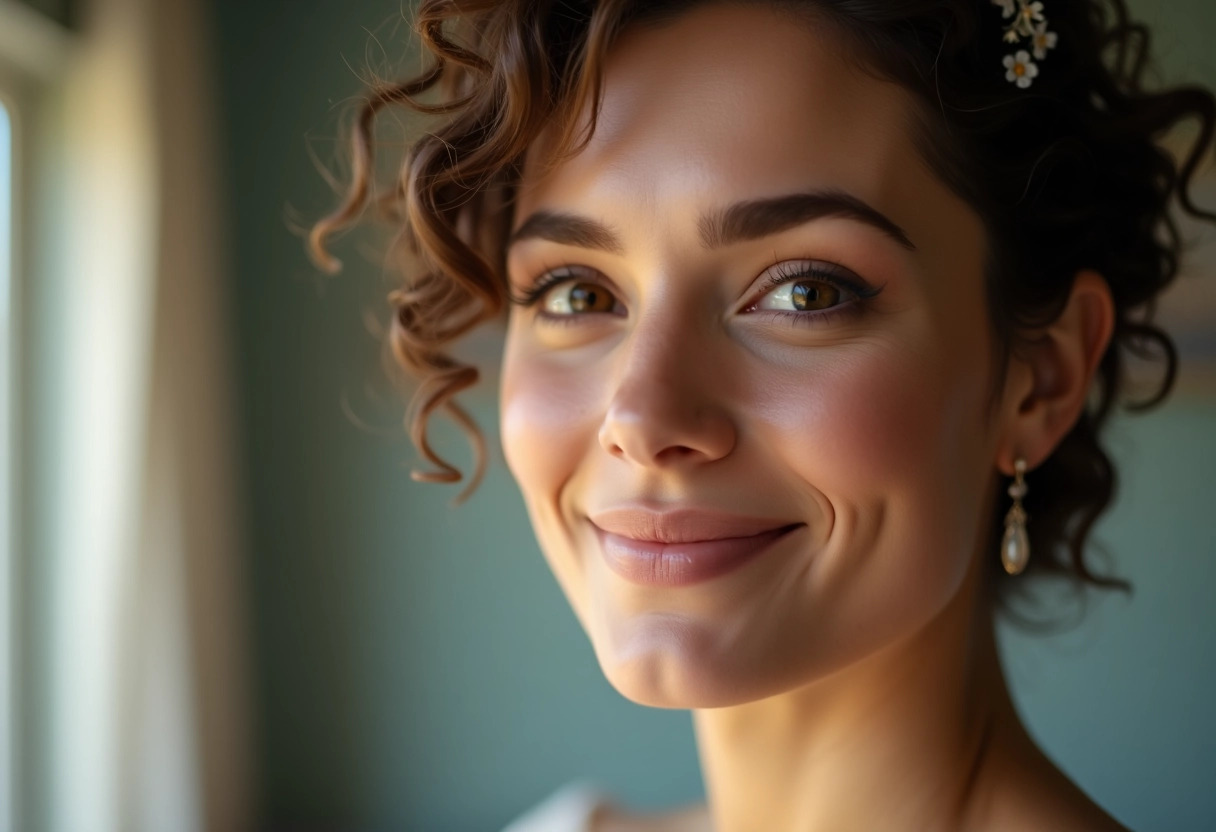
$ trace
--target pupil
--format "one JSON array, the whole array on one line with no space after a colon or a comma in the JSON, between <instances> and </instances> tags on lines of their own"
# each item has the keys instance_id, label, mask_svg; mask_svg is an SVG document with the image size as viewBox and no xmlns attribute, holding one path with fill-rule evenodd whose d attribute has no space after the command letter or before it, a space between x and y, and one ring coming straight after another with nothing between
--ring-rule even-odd
<instances>
[{"instance_id":1,"label":"pupil","mask_svg":"<svg viewBox=\"0 0 1216 832\"><path fill-rule=\"evenodd\" d=\"M791 299L796 309L801 311L822 309L833 305L836 300L837 290L833 287L827 285L799 282L794 285L791 294Z\"/></svg>"},{"instance_id":2,"label":"pupil","mask_svg":"<svg viewBox=\"0 0 1216 832\"><path fill-rule=\"evenodd\" d=\"M596 287L585 284L579 284L571 288L569 299L571 309L576 312L599 311L605 311L604 307L607 296L598 291Z\"/></svg>"}]
</instances>

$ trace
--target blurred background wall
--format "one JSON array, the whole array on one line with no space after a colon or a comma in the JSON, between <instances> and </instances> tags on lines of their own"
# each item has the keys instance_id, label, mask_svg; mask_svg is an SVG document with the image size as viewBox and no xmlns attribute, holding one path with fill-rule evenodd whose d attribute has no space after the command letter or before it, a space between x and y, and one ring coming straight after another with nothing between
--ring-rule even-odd
<instances>
[{"instance_id":1,"label":"blurred background wall","mask_svg":"<svg viewBox=\"0 0 1216 832\"><path fill-rule=\"evenodd\" d=\"M673 805L702 797L689 715L636 707L610 689L532 539L520 500L496 452L486 483L465 507L448 509L453 490L410 482L407 467L416 459L398 427L400 403L380 372L380 343L365 324L365 310L384 320L383 297L393 278L354 243L344 248L347 270L337 279L319 277L284 224L317 216L334 203L308 154L330 165L340 154L340 118L358 97L363 68L416 70L397 4L220 0L213 3L227 168L228 206L246 484L263 817L269 828L491 830L571 778L591 778L639 808ZM1216 684L1211 588L1216 585L1216 539L1206 511L1216 487L1216 387L1196 368L1170 404L1149 416L1121 419L1111 434L1126 486L1098 536L1110 544L1116 567L1136 584L1135 596L1095 598L1082 625L1055 637L1005 632L1017 698L1039 738L1070 774L1128 825L1142 830L1216 829L1216 718L1206 704ZM1140 0L1132 6L1154 24L1167 79L1216 81L1210 42L1216 31L1216 5ZM484 385L467 400L496 448L492 366ZM1197 363L1216 358L1211 346L1194 337L1188 345ZM451 453L468 458L451 430L441 440Z\"/></svg>"},{"instance_id":2,"label":"blurred background wall","mask_svg":"<svg viewBox=\"0 0 1216 832\"><path fill-rule=\"evenodd\" d=\"M245 681L241 531L236 481L230 360L215 143L214 76L209 59L210 8L195 0L0 0L0 101L11 116L13 174L13 234L0 233L0 272L14 264L12 283L0 281L0 607L0 829L4 832L182 832L249 829L252 754L247 716L250 687Z\"/></svg>"},{"instance_id":3,"label":"blurred background wall","mask_svg":"<svg viewBox=\"0 0 1216 832\"><path fill-rule=\"evenodd\" d=\"M340 166L345 119L358 103L365 68L396 76L420 67L397 1L204 0L191 27L206 33L216 97L217 169L199 168L214 187L227 246L215 248L228 316L213 332L227 340L236 416L232 496L243 514L243 607L250 612L246 636L254 726L247 759L255 762L257 829L492 831L572 778L594 781L634 808L657 809L703 798L689 713L641 708L621 698L603 679L586 639L544 563L497 448L495 333L485 333L471 349L487 357L483 385L465 398L491 442L492 461L487 480L466 506L448 508L455 489L412 483L408 468L417 461L400 425L403 401L386 379L375 323L385 321L393 275L381 268L371 238L354 234L338 247L347 269L337 278L322 277L307 261L297 228L332 208L335 198L316 166ZM1195 278L1183 278L1164 312L1179 325L1188 370L1170 404L1146 416L1118 419L1110 435L1125 487L1099 531L1117 570L1135 584L1135 596L1095 596L1080 624L1055 635L1002 632L1016 697L1042 744L1078 782L1132 829L1216 830L1216 717L1208 703L1216 686L1216 538L1207 516L1216 480L1216 261L1211 245L1196 252ZM1152 23L1165 80L1216 83L1216 6L1205 0L1131 0L1132 9ZM34 748L47 720L45 656L28 656L26 747ZM193 296L184 295L154 342L166 351L179 350ZM46 355L61 354L54 283L41 303ZM194 608L206 630L238 615L212 600ZM455 458L469 459L462 437L440 421L437 445ZM41 632L41 594L24 598L31 633ZM60 0L27 0L57 20L73 17ZM173 423L210 412L197 396L177 412ZM54 790L33 788L32 807L54 802ZM175 88L164 84L149 100L166 107ZM1197 202L1216 207L1210 173ZM188 147L188 135L161 136L168 147ZM30 420L62 409L49 397ZM204 734L234 729L201 719ZM32 586L49 566L30 565ZM179 42L168 36L158 48L172 53Z\"/></svg>"},{"instance_id":4,"label":"blurred background wall","mask_svg":"<svg viewBox=\"0 0 1216 832\"><path fill-rule=\"evenodd\" d=\"M340 120L357 101L363 69L413 71L419 68L396 2L214 0L213 8L223 116L242 416L247 504L251 520L250 566L264 820L271 829L492 830L569 779L590 778L638 808L668 806L702 798L689 714L634 707L606 685L585 638L543 562L497 450L493 367L468 401L496 450L489 477L468 505L449 510L454 489L411 483L407 467L417 459L399 430L400 403L380 373L380 345L364 323L365 310L383 322L391 276L355 242L340 248L347 270L338 278L319 277L284 224L318 216L335 204L308 154L330 165L340 156ZM1116 568L1136 585L1135 597L1095 598L1082 625L1056 637L1004 633L1017 697L1038 737L1069 773L1124 822L1139 830L1216 829L1216 717L1207 702L1216 686L1216 644L1211 599L1216 580L1216 537L1207 514L1216 485L1216 387L1206 375L1216 354L1196 326L1187 348L1208 370L1196 369L1170 404L1146 417L1120 419L1111 435L1126 485L1098 536L1110 545ZM1133 8L1152 22L1167 79L1216 81L1216 5L1200 0L1135 0ZM448 430L442 446L465 460L462 439ZM1210 186L1201 204L1216 205Z\"/></svg>"},{"instance_id":5,"label":"blurred background wall","mask_svg":"<svg viewBox=\"0 0 1216 832\"><path fill-rule=\"evenodd\" d=\"M21 3L56 22L66 26L73 26L76 22L75 17L78 4L70 0L20 0Z\"/></svg>"}]
</instances>

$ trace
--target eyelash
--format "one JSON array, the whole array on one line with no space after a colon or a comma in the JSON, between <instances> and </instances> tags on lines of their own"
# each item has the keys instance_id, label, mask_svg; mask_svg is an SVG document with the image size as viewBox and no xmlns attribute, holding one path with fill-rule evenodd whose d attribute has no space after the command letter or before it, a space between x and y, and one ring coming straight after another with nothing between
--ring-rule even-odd
<instances>
[{"instance_id":1,"label":"eyelash","mask_svg":"<svg viewBox=\"0 0 1216 832\"><path fill-rule=\"evenodd\" d=\"M816 263L804 264L804 261L785 261L775 265L755 301L746 307L744 311L771 319L784 320L795 326L816 326L854 316L863 311L863 304L882 292L882 287L874 288L864 283L844 277L832 268L826 268ZM829 285L852 297L848 300L826 309L809 311L769 310L755 310L754 308L767 293L784 284L809 279Z\"/></svg>"},{"instance_id":2,"label":"eyelash","mask_svg":"<svg viewBox=\"0 0 1216 832\"><path fill-rule=\"evenodd\" d=\"M832 269L813 263L805 266L805 261L785 261L775 265L755 301L742 311L774 320L782 320L796 326L816 326L862 312L862 304L881 292L883 287L873 288L863 283L845 278ZM824 310L803 311L771 310L753 310L763 296L782 284L808 278L831 286L851 296L850 300ZM569 265L544 271L531 286L520 294L509 296L510 303L525 307L533 307L553 288L583 277ZM536 314L550 324L572 325L585 315L555 315L541 311Z\"/></svg>"}]
</instances>

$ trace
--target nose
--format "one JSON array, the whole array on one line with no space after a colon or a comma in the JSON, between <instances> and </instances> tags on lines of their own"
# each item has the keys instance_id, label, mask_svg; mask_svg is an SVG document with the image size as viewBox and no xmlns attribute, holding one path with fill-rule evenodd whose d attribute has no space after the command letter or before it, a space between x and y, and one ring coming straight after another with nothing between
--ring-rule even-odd
<instances>
[{"instance_id":1,"label":"nose","mask_svg":"<svg viewBox=\"0 0 1216 832\"><path fill-rule=\"evenodd\" d=\"M597 436L601 445L609 454L643 467L658 468L709 462L723 458L735 448L738 430L726 404L722 374L709 358L713 349L687 328L675 329L658 320L640 324L622 345L615 387Z\"/></svg>"}]
</instances>

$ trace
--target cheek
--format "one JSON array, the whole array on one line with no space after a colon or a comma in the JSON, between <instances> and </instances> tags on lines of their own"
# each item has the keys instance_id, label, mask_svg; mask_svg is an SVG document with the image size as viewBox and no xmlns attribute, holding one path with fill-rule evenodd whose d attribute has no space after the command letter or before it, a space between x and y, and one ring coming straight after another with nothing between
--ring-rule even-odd
<instances>
[{"instance_id":1,"label":"cheek","mask_svg":"<svg viewBox=\"0 0 1216 832\"><path fill-rule=\"evenodd\" d=\"M554 363L554 358L522 348L508 333L502 368L500 395L500 435L505 461L523 496L537 542L558 583L585 630L589 629L590 621L586 607L586 579L580 559L567 556L575 547L559 501L596 438L588 420L594 417L593 401L601 385L589 368L577 373Z\"/></svg>"},{"instance_id":2,"label":"cheek","mask_svg":"<svg viewBox=\"0 0 1216 832\"><path fill-rule=\"evenodd\" d=\"M596 438L594 430L589 427L595 418L595 402L601 392L602 385L590 366L576 373L542 356L529 354L513 346L509 340L504 358L500 399L500 436L507 464L528 502L546 502L557 497L562 484L570 478Z\"/></svg>"},{"instance_id":3,"label":"cheek","mask_svg":"<svg viewBox=\"0 0 1216 832\"><path fill-rule=\"evenodd\" d=\"M792 467L804 472L804 477L812 486L820 484L842 495L862 495L886 487L893 479L901 481L925 472L947 448L947 440L958 428L968 391L955 389L958 369L930 356L919 356L893 344L856 349L839 357L821 362L796 378L764 379L766 405L758 420L775 432L772 440ZM759 389L750 397L760 402Z\"/></svg>"},{"instance_id":4,"label":"cheek","mask_svg":"<svg viewBox=\"0 0 1216 832\"><path fill-rule=\"evenodd\" d=\"M796 672L817 674L846 664L931 620L955 596L972 561L980 489L974 486L976 472L985 470L982 422L983 380L970 366L978 359L956 349L951 356L924 340L894 339L887 343L854 344L836 360L826 355L799 378L767 379L768 407L755 421L762 442L781 454L778 470L793 481L789 484L830 507L831 522L825 535L802 561L790 564L796 578L781 583L792 588L781 630L812 634L818 648L813 654L774 635L756 661L799 668Z\"/></svg>"},{"instance_id":5,"label":"cheek","mask_svg":"<svg viewBox=\"0 0 1216 832\"><path fill-rule=\"evenodd\" d=\"M899 343L875 343L852 349L837 361L824 362L801 379L769 380L769 405L758 420L772 433L765 441L781 453L787 472L831 505L838 547L829 543L817 579L835 587L867 575L878 584L887 576L903 580L961 575L971 551L985 460L987 438L982 417L985 391L982 354L941 350L924 341L904 340Z\"/></svg>"}]
</instances>

